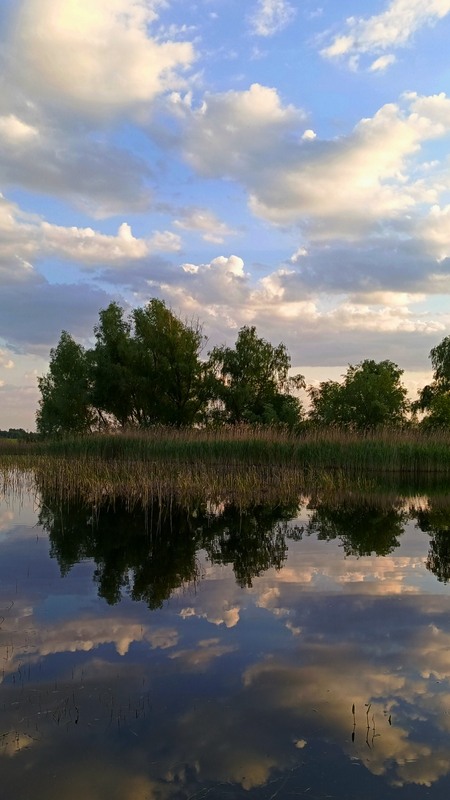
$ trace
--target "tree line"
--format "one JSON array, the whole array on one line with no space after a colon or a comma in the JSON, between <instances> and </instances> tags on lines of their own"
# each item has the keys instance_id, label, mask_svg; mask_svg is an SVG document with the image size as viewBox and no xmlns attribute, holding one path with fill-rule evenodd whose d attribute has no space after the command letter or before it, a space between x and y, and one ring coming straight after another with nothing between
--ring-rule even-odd
<instances>
[{"instance_id":1,"label":"tree line","mask_svg":"<svg viewBox=\"0 0 450 800\"><path fill-rule=\"evenodd\" d=\"M86 349L64 330L56 347L50 351L49 371L38 379L40 397L36 420L38 433L48 436L127 427L144 428L159 424L175 426L257 424L281 425L294 430L300 425L339 426L363 430L383 425L403 425L416 420L418 412L423 412L422 426L450 425L450 337L446 337L430 354L434 372L432 383L422 389L416 402L409 402L401 378L403 371L389 359L379 362L367 359L349 367L342 382L329 380L307 388L303 375L290 376L291 360L285 344L273 345L257 335L255 326L244 326L239 330L234 347L221 346L205 352L207 341L199 321L183 321L161 300L154 298L144 307L136 308L127 316L119 303L113 302L99 313L99 321L94 330L94 347ZM310 402L307 415L298 396L299 389L306 389Z\"/></svg>"}]
</instances>

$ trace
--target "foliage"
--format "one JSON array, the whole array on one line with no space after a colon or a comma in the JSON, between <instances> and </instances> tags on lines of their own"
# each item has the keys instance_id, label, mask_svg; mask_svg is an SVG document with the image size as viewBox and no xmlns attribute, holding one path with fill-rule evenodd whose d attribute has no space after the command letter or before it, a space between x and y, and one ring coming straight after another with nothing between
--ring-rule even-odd
<instances>
[{"instance_id":1,"label":"foliage","mask_svg":"<svg viewBox=\"0 0 450 800\"><path fill-rule=\"evenodd\" d=\"M38 378L38 384L41 394L36 420L38 433L48 436L58 435L64 433L83 433L91 430L95 420L90 401L90 386L88 360L85 350L75 342L69 333L63 330L58 346L50 351L49 372L44 376Z\"/></svg>"},{"instance_id":2,"label":"foliage","mask_svg":"<svg viewBox=\"0 0 450 800\"><path fill-rule=\"evenodd\" d=\"M216 409L216 418L233 425L243 423L284 424L291 428L299 422L301 413L301 402L290 393L291 389L305 386L303 376L289 377L288 372L291 365L290 357L284 344L275 347L265 340L257 336L255 327L244 326L239 332L234 348L223 346L214 348L209 355L209 365L212 373L211 384L212 395L218 402Z\"/></svg>"},{"instance_id":3,"label":"foliage","mask_svg":"<svg viewBox=\"0 0 450 800\"><path fill-rule=\"evenodd\" d=\"M413 405L413 411L427 412L422 421L422 426L426 428L441 428L450 426L450 336L447 336L435 347L430 352L430 357L433 369L433 382L420 389L418 399Z\"/></svg>"},{"instance_id":4,"label":"foliage","mask_svg":"<svg viewBox=\"0 0 450 800\"><path fill-rule=\"evenodd\" d=\"M394 504L384 507L372 502L354 500L349 503L316 503L306 529L307 535L315 534L319 540L327 540L340 539L346 555L367 556L374 554L386 556L400 545L399 539L403 532L407 514L400 508L396 508Z\"/></svg>"},{"instance_id":5,"label":"foliage","mask_svg":"<svg viewBox=\"0 0 450 800\"><path fill-rule=\"evenodd\" d=\"M310 420L321 425L349 426L359 430L372 429L381 426L396 425L405 421L408 404L406 398L407 391L400 381L403 371L395 364L388 360L377 362L370 360L365 360L354 366L350 364L342 383L331 381L322 382L318 387L309 387L308 391L311 401Z\"/></svg>"},{"instance_id":6,"label":"foliage","mask_svg":"<svg viewBox=\"0 0 450 800\"><path fill-rule=\"evenodd\" d=\"M152 299L145 308L136 309L129 318L125 318L124 311L115 301L99 313L99 324L94 329L96 343L93 349L86 351L64 331L57 349L51 351L49 373L38 380L41 397L37 420L38 431L45 435L88 431L95 427L145 427L156 424L191 425L198 420L206 400L205 366L199 359L204 340L199 324L182 323L160 300Z\"/></svg>"},{"instance_id":7,"label":"foliage","mask_svg":"<svg viewBox=\"0 0 450 800\"><path fill-rule=\"evenodd\" d=\"M117 303L113 302L105 309L100 311L99 318L99 323L94 330L97 342L94 349L88 353L92 382L92 402L104 420L106 415L110 415L122 426L129 425L139 422L136 414L133 347L130 322L124 319L124 311Z\"/></svg>"},{"instance_id":8,"label":"foliage","mask_svg":"<svg viewBox=\"0 0 450 800\"><path fill-rule=\"evenodd\" d=\"M430 357L434 373L434 381L439 387L441 391L446 391L450 390L450 336L447 336L435 347L430 351Z\"/></svg>"},{"instance_id":9,"label":"foliage","mask_svg":"<svg viewBox=\"0 0 450 800\"><path fill-rule=\"evenodd\" d=\"M9 428L8 430L0 430L0 439L5 439L22 440L27 441L32 439L33 435L29 433L22 428L17 429L13 428Z\"/></svg>"},{"instance_id":10,"label":"foliage","mask_svg":"<svg viewBox=\"0 0 450 800\"><path fill-rule=\"evenodd\" d=\"M198 357L205 342L199 323L188 325L182 322L160 300L152 299L145 308L139 308L134 311L136 372L141 416L140 422L147 425L157 423L180 426L193 424L197 419L206 399L205 368Z\"/></svg>"}]
</instances>

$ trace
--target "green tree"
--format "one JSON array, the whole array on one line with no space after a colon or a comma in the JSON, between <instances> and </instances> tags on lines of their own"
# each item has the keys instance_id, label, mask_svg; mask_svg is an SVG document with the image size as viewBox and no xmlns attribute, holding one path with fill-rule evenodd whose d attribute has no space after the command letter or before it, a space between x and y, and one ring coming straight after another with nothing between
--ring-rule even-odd
<instances>
[{"instance_id":1,"label":"green tree","mask_svg":"<svg viewBox=\"0 0 450 800\"><path fill-rule=\"evenodd\" d=\"M450 336L447 336L435 347L430 352L430 357L433 369L433 381L420 391L418 400L413 405L413 411L426 412L421 424L425 428L440 428L450 426Z\"/></svg>"},{"instance_id":2,"label":"green tree","mask_svg":"<svg viewBox=\"0 0 450 800\"><path fill-rule=\"evenodd\" d=\"M360 430L371 429L381 425L394 425L404 422L409 405L406 398L407 391L401 383L402 370L395 364L388 360L377 362L370 360L365 360L354 366L350 364L342 383L331 381L324 382L318 387L309 387L308 392L311 400L310 419L317 424L324 425L350 426Z\"/></svg>"},{"instance_id":3,"label":"green tree","mask_svg":"<svg viewBox=\"0 0 450 800\"><path fill-rule=\"evenodd\" d=\"M106 420L111 419L121 426L134 426L143 427L158 423L180 426L193 424L200 416L206 401L205 365L200 361L200 354L205 340L199 324L188 324L181 321L161 300L153 298L144 308L136 308L129 317L125 318L124 310L115 302L100 312L99 325L95 328L96 346L89 354L93 390L93 401L101 416Z\"/></svg>"},{"instance_id":4,"label":"green tree","mask_svg":"<svg viewBox=\"0 0 450 800\"><path fill-rule=\"evenodd\" d=\"M209 365L212 376L212 394L219 406L218 417L232 424L243 423L282 423L291 427L298 423L301 415L301 405L299 399L291 394L291 389L305 387L304 378L300 375L290 378L288 374L291 364L290 357L284 344L274 347L267 341L257 336L255 327L246 326L240 329L234 349L224 346L214 348L209 355Z\"/></svg>"},{"instance_id":5,"label":"green tree","mask_svg":"<svg viewBox=\"0 0 450 800\"><path fill-rule=\"evenodd\" d=\"M161 300L152 299L145 308L138 308L133 313L137 387L142 419L147 425L157 422L179 426L190 425L197 421L203 409L206 399L205 365L200 361L200 354L205 342L200 325L183 323Z\"/></svg>"},{"instance_id":6,"label":"green tree","mask_svg":"<svg viewBox=\"0 0 450 800\"><path fill-rule=\"evenodd\" d=\"M94 404L105 421L110 414L122 427L131 424L139 424L140 420L136 405L135 357L130 322L124 318L124 311L117 303L113 302L105 309L100 311L98 325L94 329L96 340L95 348L88 353L93 388L92 395Z\"/></svg>"},{"instance_id":7,"label":"green tree","mask_svg":"<svg viewBox=\"0 0 450 800\"><path fill-rule=\"evenodd\" d=\"M49 373L38 378L38 384L41 396L36 417L37 431L43 435L57 435L68 432L82 433L91 430L96 420L96 415L92 405L91 390L88 361L87 355L83 347L75 342L69 333L62 331L58 346L50 351Z\"/></svg>"}]
</instances>

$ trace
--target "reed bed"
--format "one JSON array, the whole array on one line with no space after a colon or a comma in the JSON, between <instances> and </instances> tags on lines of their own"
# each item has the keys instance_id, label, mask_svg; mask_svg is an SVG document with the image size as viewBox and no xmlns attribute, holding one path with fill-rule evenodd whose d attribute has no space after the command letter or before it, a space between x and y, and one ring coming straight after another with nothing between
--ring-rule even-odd
<instances>
[{"instance_id":1,"label":"reed bed","mask_svg":"<svg viewBox=\"0 0 450 800\"><path fill-rule=\"evenodd\" d=\"M355 474L375 471L416 474L450 474L450 431L428 432L415 428L401 429L386 429L363 433L339 429L308 429L296 434L274 428L236 427L229 428L180 430L156 427L147 431L130 431L111 434L97 434L28 443L0 443L0 455L34 455L72 459L96 459L101 461L140 462L147 468L149 464L184 465L213 465L220 469L237 466L276 466L307 470L334 471L339 470Z\"/></svg>"},{"instance_id":2,"label":"reed bed","mask_svg":"<svg viewBox=\"0 0 450 800\"><path fill-rule=\"evenodd\" d=\"M225 429L182 430L158 428L143 432L133 431L28 443L0 444L0 491L5 495L9 489L23 485L23 478L39 494L49 492L62 498L77 496L93 504L125 496L131 506L137 503L145 505L155 499L171 498L187 506L196 501L232 502L242 506L254 503L283 503L295 501L301 495L324 494L346 496L368 496L394 492L404 497L416 495L419 482L423 491L446 494L450 476L450 433L427 433L416 430L386 430L363 434L345 430L310 430L296 435L275 429L238 427Z\"/></svg>"},{"instance_id":3,"label":"reed bed","mask_svg":"<svg viewBox=\"0 0 450 800\"><path fill-rule=\"evenodd\" d=\"M310 498L313 503L319 499L337 505L365 502L377 505L398 502L421 495L449 498L446 480L435 480L430 477L418 485L414 480L376 474L355 476L341 470L326 471L274 465L240 465L219 467L202 463L170 465L154 462L144 465L142 461L98 459L94 457L69 459L52 456L15 456L0 459L0 495L5 497L30 492L35 494L38 506L46 495L62 502L77 499L89 505L98 506L115 502L119 497L131 509L138 506L147 507L156 500L160 503L175 502L188 510L206 502L214 504L229 503L242 508L258 505L297 505L301 498Z\"/></svg>"}]
</instances>

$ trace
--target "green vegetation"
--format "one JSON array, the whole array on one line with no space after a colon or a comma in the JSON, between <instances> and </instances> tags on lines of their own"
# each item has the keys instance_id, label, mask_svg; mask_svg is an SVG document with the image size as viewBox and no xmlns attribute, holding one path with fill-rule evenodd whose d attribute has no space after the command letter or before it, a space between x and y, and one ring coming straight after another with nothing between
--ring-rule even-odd
<instances>
[{"instance_id":1,"label":"green vegetation","mask_svg":"<svg viewBox=\"0 0 450 800\"><path fill-rule=\"evenodd\" d=\"M442 429L450 427L450 335L443 339L441 343L431 350L430 357L433 369L433 380L431 384L425 386L419 393L419 399L412 405L415 411L426 412L422 422L423 427L431 429L436 428Z\"/></svg>"},{"instance_id":2,"label":"green vegetation","mask_svg":"<svg viewBox=\"0 0 450 800\"><path fill-rule=\"evenodd\" d=\"M342 383L331 381L322 382L319 387L310 387L309 392L311 403L310 420L318 425L348 427L359 430L375 429L380 426L404 424L407 420L408 403L406 399L406 390L400 382L402 371L390 361L386 360L378 363L372 360L365 360L355 366L350 365Z\"/></svg>"},{"instance_id":3,"label":"green vegetation","mask_svg":"<svg viewBox=\"0 0 450 800\"><path fill-rule=\"evenodd\" d=\"M285 345L281 344L276 347L257 336L255 327L244 327L239 332L235 347L216 347L211 351L208 366L215 378L212 387L211 395L219 405L210 412L214 421L228 424L257 423L273 425L280 423L292 429L299 423L301 416L301 404L297 397L290 394L291 390L306 387L302 374L289 378L290 359Z\"/></svg>"},{"instance_id":4,"label":"green vegetation","mask_svg":"<svg viewBox=\"0 0 450 800\"><path fill-rule=\"evenodd\" d=\"M156 425L169 425L181 428L202 424L278 423L293 429L300 421L301 403L290 391L304 386L303 377L289 378L290 358L284 345L273 346L257 335L254 327L244 327L239 332L235 348L214 348L203 361L200 357L206 342L199 324L182 322L160 300L152 299L145 308L136 308L127 319L123 310L116 302L101 311L98 325L95 329L96 344L92 350L86 350L74 341L68 331L63 331L57 347L50 352L49 372L38 379L41 396L36 419L38 433L46 437L66 434L130 428L144 429Z\"/></svg>"},{"instance_id":5,"label":"green vegetation","mask_svg":"<svg viewBox=\"0 0 450 800\"><path fill-rule=\"evenodd\" d=\"M21 428L17 429L13 428L9 428L8 430L0 430L0 440L28 441L32 440L33 435Z\"/></svg>"},{"instance_id":6,"label":"green vegetation","mask_svg":"<svg viewBox=\"0 0 450 800\"><path fill-rule=\"evenodd\" d=\"M447 483L450 472L450 434L413 430L383 430L362 433L337 430L311 430L302 435L284 432L276 428L233 427L213 429L194 429L158 428L138 432L76 436L12 446L4 450L0 443L0 481L8 482L17 471L26 469L39 486L62 497L81 496L93 502L123 496L133 503L147 504L152 498L173 497L188 504L196 497L220 502L225 499L238 503L271 501L282 502L319 489L335 493L354 492L390 491L393 483L402 482L410 494L416 480Z\"/></svg>"},{"instance_id":7,"label":"green vegetation","mask_svg":"<svg viewBox=\"0 0 450 800\"><path fill-rule=\"evenodd\" d=\"M94 329L96 345L88 351L76 343L67 331L62 332L59 343L50 353L49 372L38 379L41 396L36 419L38 434L47 438L75 434L135 429L144 430L159 425L181 428L256 425L278 426L301 436L307 427L318 429L340 428L344 430L364 432L412 426L430 429L450 428L450 336L446 338L429 353L434 371L433 382L422 389L416 402L410 403L401 380L404 371L390 360L376 361L367 359L349 367L341 382L329 380L307 389L303 375L290 376L291 359L284 343L273 345L257 335L255 326L244 326L238 333L234 347L216 346L201 359L207 341L198 322L183 322L160 300L154 298L143 308L135 308L127 318L123 309L115 302L100 312L98 325ZM311 404L306 418L297 392L306 387Z\"/></svg>"}]
</instances>

